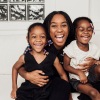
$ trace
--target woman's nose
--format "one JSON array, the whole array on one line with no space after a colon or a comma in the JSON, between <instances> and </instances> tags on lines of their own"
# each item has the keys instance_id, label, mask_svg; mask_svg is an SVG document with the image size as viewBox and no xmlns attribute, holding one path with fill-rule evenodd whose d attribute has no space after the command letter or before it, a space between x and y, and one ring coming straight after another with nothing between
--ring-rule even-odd
<instances>
[{"instance_id":1,"label":"woman's nose","mask_svg":"<svg viewBox=\"0 0 100 100\"><path fill-rule=\"evenodd\" d=\"M62 27L60 25L57 29L58 32L61 32L62 31Z\"/></svg>"}]
</instances>

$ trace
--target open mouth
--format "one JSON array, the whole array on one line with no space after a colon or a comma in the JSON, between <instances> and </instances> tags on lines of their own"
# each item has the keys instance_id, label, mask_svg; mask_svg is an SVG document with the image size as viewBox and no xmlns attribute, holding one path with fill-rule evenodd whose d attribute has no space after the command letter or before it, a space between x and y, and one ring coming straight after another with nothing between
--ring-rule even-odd
<instances>
[{"instance_id":1,"label":"open mouth","mask_svg":"<svg viewBox=\"0 0 100 100\"><path fill-rule=\"evenodd\" d=\"M90 40L90 36L82 36L82 39L85 40Z\"/></svg>"},{"instance_id":2,"label":"open mouth","mask_svg":"<svg viewBox=\"0 0 100 100\"><path fill-rule=\"evenodd\" d=\"M58 42L62 42L64 37L64 35L56 35L55 37Z\"/></svg>"},{"instance_id":3,"label":"open mouth","mask_svg":"<svg viewBox=\"0 0 100 100\"><path fill-rule=\"evenodd\" d=\"M41 48L43 45L44 44L34 44L37 48Z\"/></svg>"}]
</instances>

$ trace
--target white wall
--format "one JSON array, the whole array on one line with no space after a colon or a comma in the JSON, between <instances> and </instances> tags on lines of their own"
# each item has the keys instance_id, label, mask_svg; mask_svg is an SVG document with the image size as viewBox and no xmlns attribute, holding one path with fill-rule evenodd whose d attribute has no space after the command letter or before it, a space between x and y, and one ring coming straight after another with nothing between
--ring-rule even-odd
<instances>
[{"instance_id":1,"label":"white wall","mask_svg":"<svg viewBox=\"0 0 100 100\"><path fill-rule=\"evenodd\" d=\"M28 21L26 22L0 22L0 81L1 79L0 88L0 100L10 100L11 82L11 72L12 66L18 58L23 52L25 48L27 45L26 37L27 31L28 26L35 21L31 22L33 21L28 22ZM93 37L92 41L94 42L100 47L99 41L100 33L100 15L99 11L100 7L100 0L45 0L45 16L51 12L51 11L56 10L62 10L68 13L72 19L73 21L76 17L81 16L87 16L91 18L93 20L95 28L95 35ZM22 79L20 77L19 80L19 85ZM75 98L74 100L76 100Z\"/></svg>"}]
</instances>

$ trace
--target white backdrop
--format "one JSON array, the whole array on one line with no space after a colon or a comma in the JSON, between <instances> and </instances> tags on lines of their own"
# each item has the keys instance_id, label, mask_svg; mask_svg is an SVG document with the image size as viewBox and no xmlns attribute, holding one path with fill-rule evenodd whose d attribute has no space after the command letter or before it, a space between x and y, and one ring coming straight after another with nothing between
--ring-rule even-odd
<instances>
[{"instance_id":1,"label":"white backdrop","mask_svg":"<svg viewBox=\"0 0 100 100\"><path fill-rule=\"evenodd\" d=\"M11 82L11 72L12 66L18 58L23 52L25 48L27 45L26 37L27 31L27 29L31 23L36 22L34 21L29 21L31 22L25 21L27 22L0 22L0 83L0 100L10 100ZM100 11L99 13L100 7L100 0L45 0L45 16L51 12L51 11L58 10L62 10L66 12L70 15L70 16L73 21L76 17L81 16L87 16L91 18L93 20L95 29L95 35L93 37L92 41L95 42L100 48L100 43L99 45L100 39L99 41L100 33ZM19 80L19 84L20 82L21 77Z\"/></svg>"}]
</instances>

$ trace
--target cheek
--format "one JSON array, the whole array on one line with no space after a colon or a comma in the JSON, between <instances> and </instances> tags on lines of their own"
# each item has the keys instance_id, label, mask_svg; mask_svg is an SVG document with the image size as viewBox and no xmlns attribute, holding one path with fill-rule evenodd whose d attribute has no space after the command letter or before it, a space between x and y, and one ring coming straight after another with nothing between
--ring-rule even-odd
<instances>
[{"instance_id":1,"label":"cheek","mask_svg":"<svg viewBox=\"0 0 100 100\"><path fill-rule=\"evenodd\" d=\"M47 43L47 39L43 39L42 41L44 45L45 44Z\"/></svg>"},{"instance_id":2,"label":"cheek","mask_svg":"<svg viewBox=\"0 0 100 100\"><path fill-rule=\"evenodd\" d=\"M80 37L81 33L77 31L75 32L75 36L76 38Z\"/></svg>"},{"instance_id":3,"label":"cheek","mask_svg":"<svg viewBox=\"0 0 100 100\"><path fill-rule=\"evenodd\" d=\"M66 40L69 34L69 30L67 30L66 29L65 34Z\"/></svg>"},{"instance_id":4,"label":"cheek","mask_svg":"<svg viewBox=\"0 0 100 100\"><path fill-rule=\"evenodd\" d=\"M54 37L54 33L50 31L50 36L52 40Z\"/></svg>"}]
</instances>

